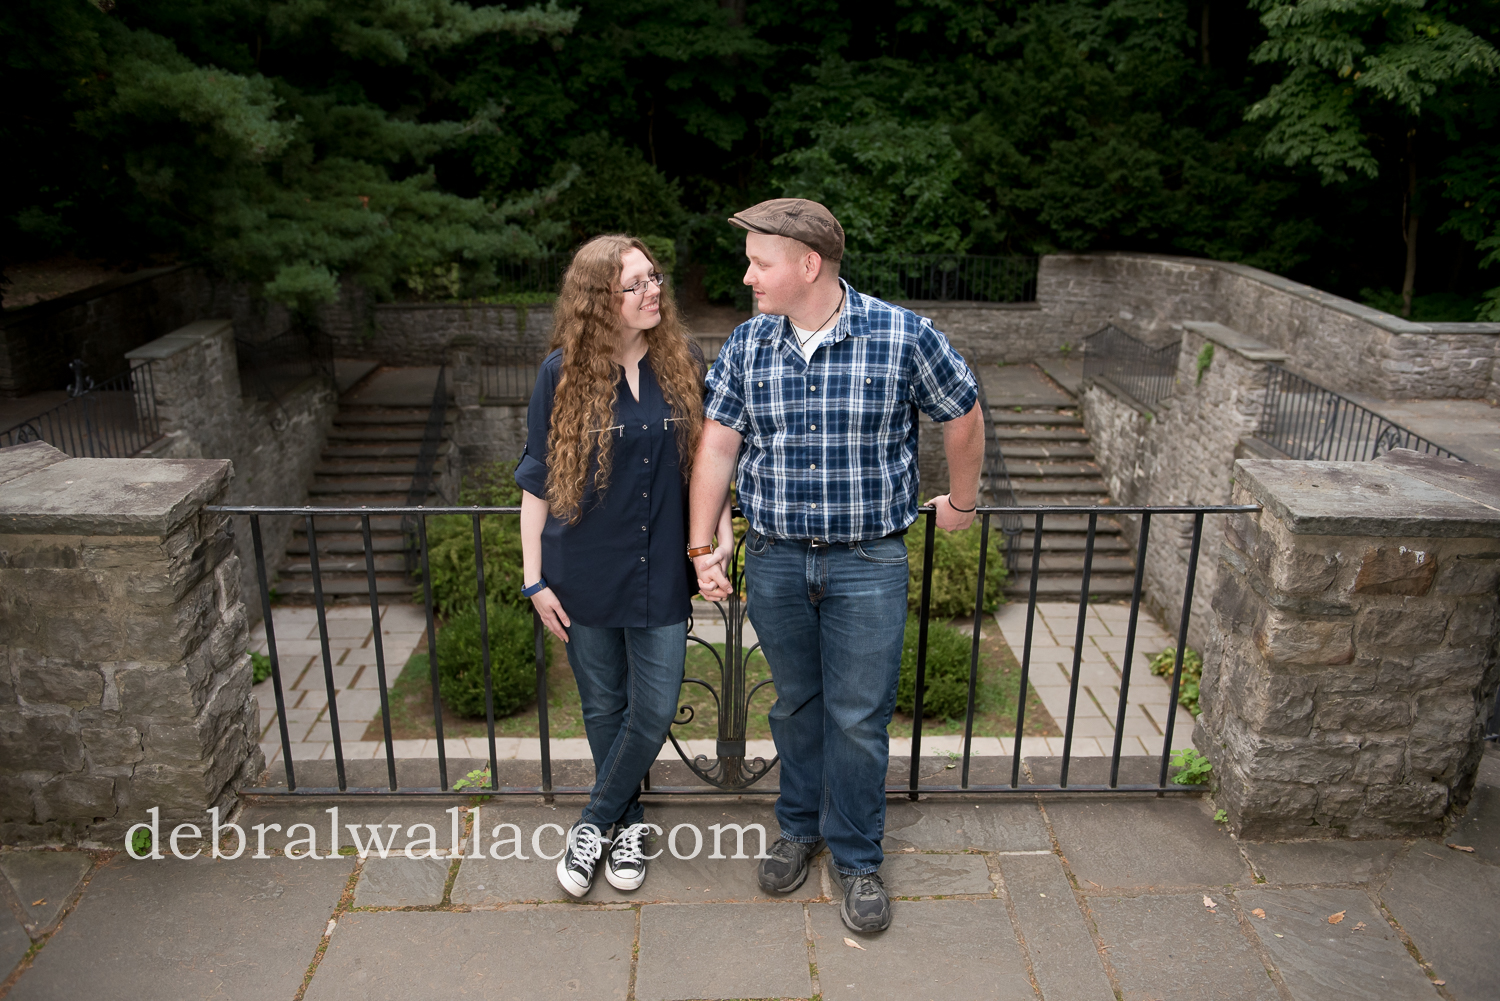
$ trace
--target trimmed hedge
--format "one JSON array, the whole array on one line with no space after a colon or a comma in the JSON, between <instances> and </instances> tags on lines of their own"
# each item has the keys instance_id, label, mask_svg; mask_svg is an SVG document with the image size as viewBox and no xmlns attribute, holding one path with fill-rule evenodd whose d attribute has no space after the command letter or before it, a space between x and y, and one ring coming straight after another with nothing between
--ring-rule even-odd
<instances>
[{"instance_id":1,"label":"trimmed hedge","mask_svg":"<svg viewBox=\"0 0 1500 1001\"><path fill-rule=\"evenodd\" d=\"M533 618L531 612L492 602L488 608L489 641L491 660L491 684L496 718L509 715L534 698L536 681ZM438 632L437 647L441 698L448 707L460 716L484 718L486 710L478 607L474 606L455 616Z\"/></svg>"},{"instance_id":2,"label":"trimmed hedge","mask_svg":"<svg viewBox=\"0 0 1500 1001\"><path fill-rule=\"evenodd\" d=\"M929 620L923 715L926 720L960 719L965 715L967 704L971 638L951 626L936 620ZM905 632L896 706L900 711L914 712L917 651L919 633L919 618L914 615L908 618ZM976 699L980 692L976 686Z\"/></svg>"}]
</instances>

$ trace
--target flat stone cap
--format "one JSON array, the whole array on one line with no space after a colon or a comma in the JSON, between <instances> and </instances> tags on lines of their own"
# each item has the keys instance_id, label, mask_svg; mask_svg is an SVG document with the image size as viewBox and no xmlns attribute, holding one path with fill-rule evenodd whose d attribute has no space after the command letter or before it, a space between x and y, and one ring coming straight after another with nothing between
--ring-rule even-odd
<instances>
[{"instance_id":1,"label":"flat stone cap","mask_svg":"<svg viewBox=\"0 0 1500 1001\"><path fill-rule=\"evenodd\" d=\"M1219 345L1240 354L1250 361L1279 362L1287 360L1288 356L1287 352L1272 345L1216 322L1198 321L1182 322L1182 327L1194 332Z\"/></svg>"},{"instance_id":2,"label":"flat stone cap","mask_svg":"<svg viewBox=\"0 0 1500 1001\"><path fill-rule=\"evenodd\" d=\"M227 327L233 327L230 319L211 319L196 321L160 337L126 353L125 357L131 361L148 361L163 360L191 347L196 346L217 335Z\"/></svg>"},{"instance_id":3,"label":"flat stone cap","mask_svg":"<svg viewBox=\"0 0 1500 1001\"><path fill-rule=\"evenodd\" d=\"M0 450L0 534L133 535L165 535L223 490L233 473L229 460L185 459L113 459L69 458L44 443L33 442Z\"/></svg>"},{"instance_id":4,"label":"flat stone cap","mask_svg":"<svg viewBox=\"0 0 1500 1001\"><path fill-rule=\"evenodd\" d=\"M1241 459L1235 463L1235 481L1248 488L1257 501L1297 534L1440 537L1500 537L1500 471L1399 448L1368 462L1339 462Z\"/></svg>"}]
</instances>

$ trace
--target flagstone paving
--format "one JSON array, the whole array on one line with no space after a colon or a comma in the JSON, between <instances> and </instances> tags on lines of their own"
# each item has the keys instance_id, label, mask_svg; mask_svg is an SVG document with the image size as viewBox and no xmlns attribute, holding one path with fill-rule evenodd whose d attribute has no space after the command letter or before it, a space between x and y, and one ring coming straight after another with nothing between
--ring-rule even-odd
<instances>
[{"instance_id":1,"label":"flagstone paving","mask_svg":"<svg viewBox=\"0 0 1500 1001\"><path fill-rule=\"evenodd\" d=\"M841 923L823 855L799 891L770 900L755 885L756 823L776 835L771 799L763 796L649 799L648 819L664 828L646 885L634 893L615 892L601 878L584 902L568 899L555 880L553 860L583 802L577 797L490 798L475 809L463 798L344 802L261 796L234 819L249 829L247 850L239 859L137 861L115 851L0 850L0 973L12 999L199 999L339 1001L473 996L511 999L618 998L633 1001L789 998L1092 1001L1127 999L1310 1001L1427 998L1488 1001L1500 977L1500 863L1491 855L1500 795L1500 756L1486 757L1473 807L1448 839L1267 844L1239 842L1212 820L1212 802L1189 797L1028 795L1001 800L949 797L889 800L884 874L893 896L894 927L881 935L852 935ZM335 805L343 850L379 831L388 854L293 860L284 849L313 830L318 854L327 855ZM442 858L406 858L406 846L438 852ZM453 807L462 826L454 855Z\"/></svg>"}]
</instances>

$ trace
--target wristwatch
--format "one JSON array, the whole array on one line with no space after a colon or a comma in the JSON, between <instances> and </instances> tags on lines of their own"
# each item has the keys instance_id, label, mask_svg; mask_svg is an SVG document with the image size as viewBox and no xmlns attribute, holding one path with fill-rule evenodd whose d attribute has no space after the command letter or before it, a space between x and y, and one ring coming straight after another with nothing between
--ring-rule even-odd
<instances>
[{"instance_id":1,"label":"wristwatch","mask_svg":"<svg viewBox=\"0 0 1500 1001\"><path fill-rule=\"evenodd\" d=\"M688 547L686 551L687 555L690 559L705 555L711 554L714 550L712 545L704 545L696 547Z\"/></svg>"}]
</instances>

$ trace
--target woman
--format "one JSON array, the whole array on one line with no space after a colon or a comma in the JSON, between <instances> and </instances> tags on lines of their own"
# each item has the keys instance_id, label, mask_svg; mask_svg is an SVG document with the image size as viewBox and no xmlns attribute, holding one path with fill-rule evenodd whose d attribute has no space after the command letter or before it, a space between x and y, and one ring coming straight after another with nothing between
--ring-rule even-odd
<instances>
[{"instance_id":1,"label":"woman","mask_svg":"<svg viewBox=\"0 0 1500 1001\"><path fill-rule=\"evenodd\" d=\"M604 851L607 880L619 890L635 890L646 878L643 842L649 831L637 792L674 719L683 675L691 594L696 590L686 536L686 483L702 429L703 357L662 289L665 279L645 244L624 235L604 235L581 246L565 274L555 310L553 349L542 365L528 412L528 442L514 478L523 490L521 521L525 588L545 626L564 643L576 679L597 776L589 802L571 829L556 871L561 885L574 898L587 894ZM728 505L719 519L719 555L726 563L733 544Z\"/></svg>"}]
</instances>

